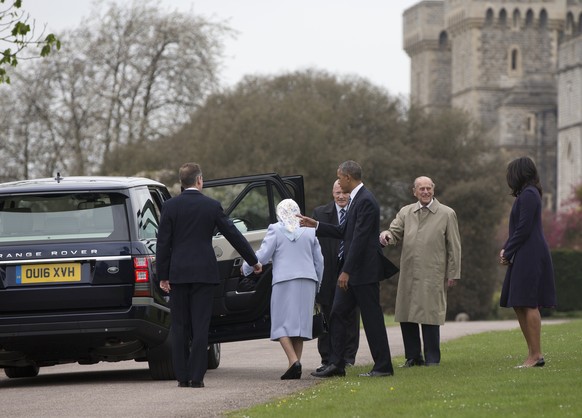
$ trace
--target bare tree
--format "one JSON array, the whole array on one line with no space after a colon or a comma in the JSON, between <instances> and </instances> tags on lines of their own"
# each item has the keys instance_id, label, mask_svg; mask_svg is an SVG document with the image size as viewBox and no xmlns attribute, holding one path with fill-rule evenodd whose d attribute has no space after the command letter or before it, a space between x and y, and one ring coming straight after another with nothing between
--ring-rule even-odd
<instances>
[{"instance_id":1,"label":"bare tree","mask_svg":"<svg viewBox=\"0 0 582 418\"><path fill-rule=\"evenodd\" d=\"M53 175L56 169L70 175L116 172L118 162L111 158L121 144L144 148L153 139L172 134L188 121L194 111L217 86L217 76L222 56L222 38L231 32L228 27L193 15L175 12L164 13L150 0L126 8L113 4L102 12L96 3L92 17L84 21L78 28L62 34L63 46L61 53L51 57L35 67L21 66L13 77L13 88L19 92L15 96L20 117L11 123L20 127L11 131L5 140L20 150L19 159L26 153L25 165L17 177Z\"/></svg>"}]
</instances>

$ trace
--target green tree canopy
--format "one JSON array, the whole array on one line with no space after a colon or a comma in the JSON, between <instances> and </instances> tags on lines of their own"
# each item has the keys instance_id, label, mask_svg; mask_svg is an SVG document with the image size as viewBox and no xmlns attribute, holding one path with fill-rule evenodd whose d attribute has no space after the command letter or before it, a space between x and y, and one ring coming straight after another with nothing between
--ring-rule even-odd
<instances>
[{"instance_id":1,"label":"green tree canopy","mask_svg":"<svg viewBox=\"0 0 582 418\"><path fill-rule=\"evenodd\" d=\"M406 109L401 101L392 97L384 90L356 77L341 78L321 71L310 70L277 76L247 77L232 89L210 96L204 105L193 114L190 122L176 135L157 142L140 154L131 148L118 153L116 167L123 167L127 174L142 171L144 166L170 174L161 181L171 184L176 181L176 169L185 161L201 162L206 178L228 177L263 172L276 172L282 175L300 174L304 175L308 215L314 207L331 201L331 191L339 162L349 159L357 160L364 169L364 183L375 194L382 208L382 227L386 229L399 208L414 201L412 186L414 179L421 175L428 175L436 182L436 195L440 201L456 209L462 236L463 252L463 280L449 295L449 316L465 311L473 318L485 318L490 312L493 292L497 289L500 279L496 264L498 248L495 239L496 226L504 212L504 166L477 126L463 112L445 111L427 114L417 109ZM388 311L394 308L395 280L383 285L383 304ZM393 261L399 258L399 250L386 250Z\"/></svg>"}]
</instances>

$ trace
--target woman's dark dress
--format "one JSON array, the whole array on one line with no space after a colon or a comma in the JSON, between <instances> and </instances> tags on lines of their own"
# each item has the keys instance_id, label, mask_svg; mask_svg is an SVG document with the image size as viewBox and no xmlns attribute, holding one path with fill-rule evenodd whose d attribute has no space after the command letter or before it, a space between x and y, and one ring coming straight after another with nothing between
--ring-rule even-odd
<instances>
[{"instance_id":1,"label":"woman's dark dress","mask_svg":"<svg viewBox=\"0 0 582 418\"><path fill-rule=\"evenodd\" d=\"M549 249L543 234L541 218L542 207L540 194L534 186L528 186L517 196L512 208L509 221L509 237L504 246L504 257L511 262L507 270L500 297L500 307L556 307L556 297L553 268Z\"/></svg>"}]
</instances>

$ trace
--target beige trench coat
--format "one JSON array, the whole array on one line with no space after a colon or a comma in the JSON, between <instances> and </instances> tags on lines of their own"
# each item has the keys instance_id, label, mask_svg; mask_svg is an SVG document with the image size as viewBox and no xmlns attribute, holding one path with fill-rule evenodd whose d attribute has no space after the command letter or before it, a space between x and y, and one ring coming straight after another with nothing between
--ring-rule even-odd
<instances>
[{"instance_id":1,"label":"beige trench coat","mask_svg":"<svg viewBox=\"0 0 582 418\"><path fill-rule=\"evenodd\" d=\"M391 244L397 245L401 241L403 245L400 266L400 271L395 310L395 321L437 325L443 325L445 321L446 309L447 279L460 279L461 269L461 245L456 214L454 210L433 199L426 216L422 218L419 202L402 207L388 229L392 237Z\"/></svg>"}]
</instances>

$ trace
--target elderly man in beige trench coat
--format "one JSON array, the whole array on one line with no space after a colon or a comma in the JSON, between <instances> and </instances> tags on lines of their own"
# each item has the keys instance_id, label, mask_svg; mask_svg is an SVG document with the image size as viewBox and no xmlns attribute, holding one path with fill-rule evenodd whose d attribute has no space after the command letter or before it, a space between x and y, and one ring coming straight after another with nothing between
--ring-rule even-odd
<instances>
[{"instance_id":1,"label":"elderly man in beige trench coat","mask_svg":"<svg viewBox=\"0 0 582 418\"><path fill-rule=\"evenodd\" d=\"M438 365L440 361L440 326L445 323L447 287L453 287L461 275L461 245L456 214L454 210L440 203L434 196L435 185L431 179L425 176L416 178L412 192L419 201L402 208L391 223L389 229L380 233L380 241L382 245L396 245L401 242L403 246L401 256L400 271L395 310L395 321L400 323L405 350L406 362L400 367L411 367L417 365ZM424 345L424 359L421 349L419 323L422 330L422 337Z\"/></svg>"}]
</instances>

